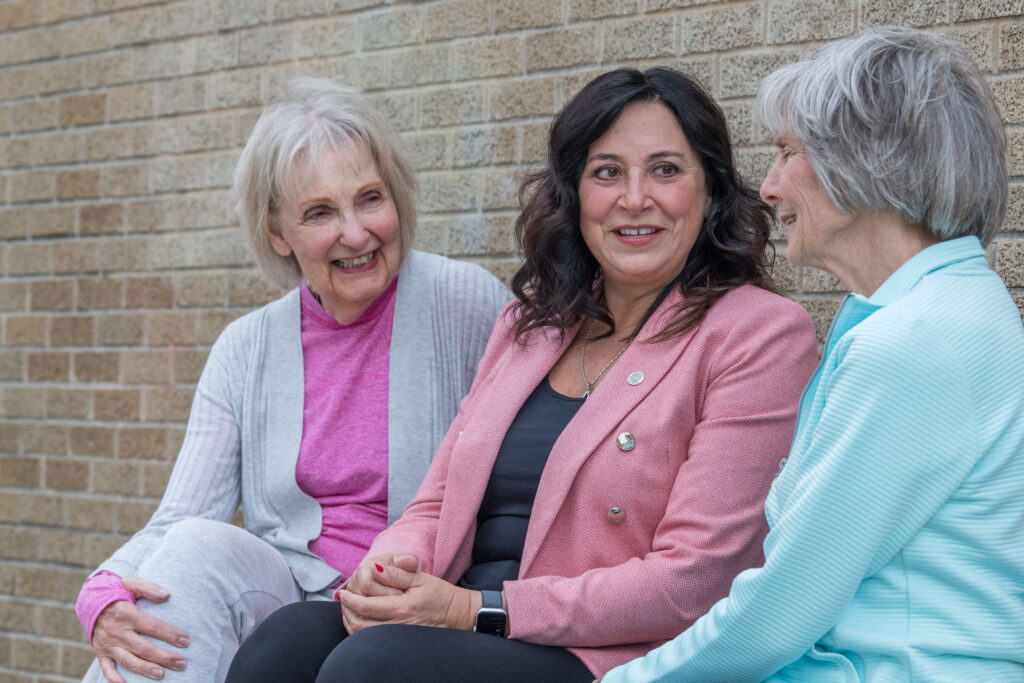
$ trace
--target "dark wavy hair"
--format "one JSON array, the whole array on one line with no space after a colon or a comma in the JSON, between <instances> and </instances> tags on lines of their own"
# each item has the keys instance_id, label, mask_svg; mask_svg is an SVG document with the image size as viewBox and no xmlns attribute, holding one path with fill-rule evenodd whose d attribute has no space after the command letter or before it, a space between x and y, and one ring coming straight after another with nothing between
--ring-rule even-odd
<instances>
[{"instance_id":1,"label":"dark wavy hair","mask_svg":"<svg viewBox=\"0 0 1024 683\"><path fill-rule=\"evenodd\" d=\"M774 211L740 177L735 168L726 121L718 105L694 78L660 66L643 72L625 67L596 77L561 110L550 127L547 167L526 177L519 191L523 210L515 225L515 236L526 261L513 278L512 288L518 299L514 327L517 340L523 343L529 332L540 327L554 327L562 333L587 315L615 327L609 310L593 290L602 270L581 236L579 184L590 146L610 128L628 103L654 101L663 103L673 114L701 162L711 203L700 232L678 276L665 287L630 335L634 337L673 288L679 288L685 296L669 323L654 338L663 339L680 334L700 322L709 308L728 291L746 283L771 289L767 272L769 236Z\"/></svg>"}]
</instances>

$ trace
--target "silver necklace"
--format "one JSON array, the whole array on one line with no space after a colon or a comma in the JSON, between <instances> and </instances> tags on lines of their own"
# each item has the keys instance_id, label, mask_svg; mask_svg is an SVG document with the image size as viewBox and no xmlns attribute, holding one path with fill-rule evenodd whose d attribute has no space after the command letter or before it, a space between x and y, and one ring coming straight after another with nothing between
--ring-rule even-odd
<instances>
[{"instance_id":1,"label":"silver necklace","mask_svg":"<svg viewBox=\"0 0 1024 683\"><path fill-rule=\"evenodd\" d=\"M588 380L585 371L585 351L596 320L592 320L585 336L581 351L580 367L582 378L586 386L586 390L581 398L587 399L591 393L593 387L614 362L621 356L631 343L631 338L602 369L592 381Z\"/></svg>"}]
</instances>

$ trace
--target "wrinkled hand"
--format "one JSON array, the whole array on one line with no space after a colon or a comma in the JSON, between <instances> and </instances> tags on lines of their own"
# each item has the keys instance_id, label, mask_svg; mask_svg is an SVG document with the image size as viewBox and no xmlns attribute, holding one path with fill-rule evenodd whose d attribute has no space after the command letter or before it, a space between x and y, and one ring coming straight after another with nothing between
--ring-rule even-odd
<instances>
[{"instance_id":1,"label":"wrinkled hand","mask_svg":"<svg viewBox=\"0 0 1024 683\"><path fill-rule=\"evenodd\" d=\"M420 563L416 556L387 553L364 559L357 567L343 589L354 594L368 597L375 596L400 595L404 590L388 584L382 573L385 567L397 567L408 572L417 572ZM341 593L339 589L337 596Z\"/></svg>"},{"instance_id":2,"label":"wrinkled hand","mask_svg":"<svg viewBox=\"0 0 1024 683\"><path fill-rule=\"evenodd\" d=\"M470 630L475 622L474 596L477 592L457 587L443 580L424 572L412 571L397 565L385 565L378 562L371 565L375 583L397 590L393 595L362 595L346 589L339 591L345 625L350 634L367 627L389 623L412 624Z\"/></svg>"},{"instance_id":3,"label":"wrinkled hand","mask_svg":"<svg viewBox=\"0 0 1024 683\"><path fill-rule=\"evenodd\" d=\"M184 669L186 664L184 657L159 647L141 636L147 635L179 647L187 647L190 639L186 633L154 617L145 614L129 601L116 601L105 608L95 623L92 639L92 645L104 675L110 683L124 683L124 679L116 672L118 664L128 670L151 679L162 679L165 668L179 671ZM134 577L122 579L123 586L137 598L159 603L168 600L170 595L157 584Z\"/></svg>"}]
</instances>

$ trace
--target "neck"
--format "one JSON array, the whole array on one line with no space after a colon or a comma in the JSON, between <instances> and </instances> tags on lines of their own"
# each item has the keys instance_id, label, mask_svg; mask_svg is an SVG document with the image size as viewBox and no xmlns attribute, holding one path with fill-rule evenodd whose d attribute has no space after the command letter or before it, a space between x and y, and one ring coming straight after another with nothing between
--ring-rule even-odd
<instances>
[{"instance_id":1,"label":"neck","mask_svg":"<svg viewBox=\"0 0 1024 683\"><path fill-rule=\"evenodd\" d=\"M604 286L604 300L614 323L613 335L621 339L631 334L660 293L662 288L651 290L631 290L606 282Z\"/></svg>"},{"instance_id":2,"label":"neck","mask_svg":"<svg viewBox=\"0 0 1024 683\"><path fill-rule=\"evenodd\" d=\"M836 255L822 264L823 269L838 277L850 291L865 296L871 296L895 271L916 254L939 241L921 226L912 224L889 212L866 212L853 224L845 229L843 243L832 250Z\"/></svg>"}]
</instances>

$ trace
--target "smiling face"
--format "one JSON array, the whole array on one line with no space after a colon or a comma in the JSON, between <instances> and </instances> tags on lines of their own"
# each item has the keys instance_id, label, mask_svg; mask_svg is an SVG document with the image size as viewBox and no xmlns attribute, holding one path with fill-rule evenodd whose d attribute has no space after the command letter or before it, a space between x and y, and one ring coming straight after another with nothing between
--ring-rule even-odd
<instances>
[{"instance_id":1,"label":"smiling face","mask_svg":"<svg viewBox=\"0 0 1024 683\"><path fill-rule=\"evenodd\" d=\"M779 219L783 226L787 244L787 258L793 264L817 267L833 272L830 262L836 254L839 232L852 224L855 215L842 212L832 201L819 181L803 146L791 133L784 133L777 138L778 157L761 186L760 194L765 201L777 205Z\"/></svg>"},{"instance_id":2,"label":"smiling face","mask_svg":"<svg viewBox=\"0 0 1024 683\"><path fill-rule=\"evenodd\" d=\"M701 163L671 111L660 101L629 103L610 128L590 146L582 175L579 182L580 226L584 241L602 268L606 295L621 292L630 296L646 297L659 292L680 273L700 230L710 202Z\"/></svg>"},{"instance_id":3,"label":"smiling face","mask_svg":"<svg viewBox=\"0 0 1024 683\"><path fill-rule=\"evenodd\" d=\"M352 323L388 287L397 274L401 260L401 243L397 209L370 153L358 146L338 151L328 149L308 174L292 186L297 189L283 199L278 211L270 220L269 237L273 249L282 256L294 255L310 288L319 298L325 310L341 324Z\"/></svg>"}]
</instances>

